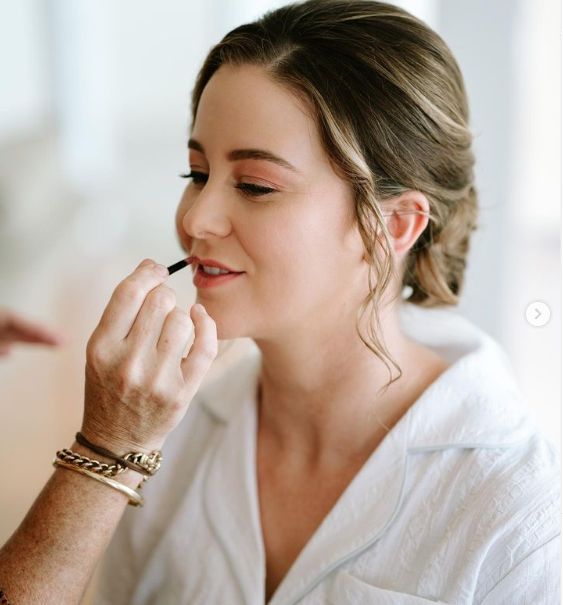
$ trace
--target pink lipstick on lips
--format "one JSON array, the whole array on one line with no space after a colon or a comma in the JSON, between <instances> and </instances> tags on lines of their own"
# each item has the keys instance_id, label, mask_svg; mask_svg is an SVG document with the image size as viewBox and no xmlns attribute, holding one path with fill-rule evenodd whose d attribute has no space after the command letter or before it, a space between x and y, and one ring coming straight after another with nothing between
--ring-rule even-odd
<instances>
[{"instance_id":1,"label":"pink lipstick on lips","mask_svg":"<svg viewBox=\"0 0 563 605\"><path fill-rule=\"evenodd\" d=\"M244 274L244 271L236 271L229 267L219 262L212 259L200 259L196 257L197 267L193 277L193 283L198 288L208 288L218 286L235 279ZM222 270L222 273L209 273L204 271L203 267L207 267Z\"/></svg>"},{"instance_id":2,"label":"pink lipstick on lips","mask_svg":"<svg viewBox=\"0 0 563 605\"><path fill-rule=\"evenodd\" d=\"M200 259L195 256L191 256L181 260L167 268L170 275L193 263L197 263L197 267L193 277L193 283L198 288L207 288L217 286L234 279L245 273L234 271L221 263L212 259ZM229 273L211 274L207 273L203 270L203 266L219 268Z\"/></svg>"}]
</instances>

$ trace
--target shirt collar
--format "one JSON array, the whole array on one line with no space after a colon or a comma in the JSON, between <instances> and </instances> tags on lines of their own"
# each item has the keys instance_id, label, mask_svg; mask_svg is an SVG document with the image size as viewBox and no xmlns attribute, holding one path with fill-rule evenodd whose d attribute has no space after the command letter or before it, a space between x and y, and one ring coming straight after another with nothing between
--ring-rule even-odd
<instances>
[{"instance_id":1,"label":"shirt collar","mask_svg":"<svg viewBox=\"0 0 563 605\"><path fill-rule=\"evenodd\" d=\"M530 437L532 426L505 354L495 341L467 320L449 311L413 308L404 306L401 317L405 331L418 341L433 348L453 364L433 382L389 432L346 489L298 557L273 596L271 605L296 603L337 567L377 541L392 523L403 497L410 454L417 451L449 448L508 447ZM204 497L209 520L229 560L245 603L264 602L257 597L263 594L265 566L259 516L255 469L256 389L262 359L257 349L199 391L198 395L204 406L226 428L208 470Z\"/></svg>"},{"instance_id":2,"label":"shirt collar","mask_svg":"<svg viewBox=\"0 0 563 605\"><path fill-rule=\"evenodd\" d=\"M419 342L439 353L451 363L450 367L427 388L407 413L409 417L408 451L435 449L443 449L449 447L506 447L525 441L537 429L516 380L508 356L496 340L467 319L448 309L423 309L407 303L402 310L401 318L403 329Z\"/></svg>"}]
</instances>

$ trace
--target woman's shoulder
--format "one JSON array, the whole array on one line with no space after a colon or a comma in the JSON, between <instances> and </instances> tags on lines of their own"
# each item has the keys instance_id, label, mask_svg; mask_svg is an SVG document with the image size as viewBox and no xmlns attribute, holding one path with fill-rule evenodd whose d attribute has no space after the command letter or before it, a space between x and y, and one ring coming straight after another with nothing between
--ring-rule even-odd
<instances>
[{"instance_id":1,"label":"woman's shoulder","mask_svg":"<svg viewBox=\"0 0 563 605\"><path fill-rule=\"evenodd\" d=\"M408 478L406 483L403 519L413 543L426 550L431 542L440 553L432 569L439 575L444 566L463 571L466 577L478 578L478 593L485 596L506 574L513 573L519 564L530 560L534 552L546 552L560 533L560 512L561 508L559 451L544 434L534 419L531 408L504 365L498 348L484 339L475 352L460 359L425 393L408 414Z\"/></svg>"},{"instance_id":2,"label":"woman's shoulder","mask_svg":"<svg viewBox=\"0 0 563 605\"><path fill-rule=\"evenodd\" d=\"M426 498L425 493L444 517L451 517L449 525L465 533L475 545L493 540L504 534L510 534L515 544L523 540L518 536L528 536L524 541L532 538L538 541L550 539L560 531L559 513L561 504L561 492L560 481L561 473L560 454L557 447L535 426L524 440L511 443L460 444L456 446L418 451L410 454L409 469L411 492L415 499Z\"/></svg>"},{"instance_id":3,"label":"woman's shoulder","mask_svg":"<svg viewBox=\"0 0 563 605\"><path fill-rule=\"evenodd\" d=\"M512 526L516 532L537 532L540 526L558 531L560 526L557 510L560 506L560 479L561 469L559 453L555 446L539 431L534 431L528 440L510 447L494 450L478 449L470 455L472 471L480 476L481 480L474 486L475 496L482 504L478 525L488 530L502 531L504 526ZM523 522L527 516L527 523Z\"/></svg>"},{"instance_id":4,"label":"woman's shoulder","mask_svg":"<svg viewBox=\"0 0 563 605\"><path fill-rule=\"evenodd\" d=\"M485 555L481 563L476 595L485 595L504 582L512 590L519 573L527 574L526 569L534 569L540 583L543 576L546 583L554 580L553 572L547 572L554 564L553 559L558 557L561 528L561 470L559 452L551 442L540 432L535 432L527 442L492 455L484 451L475 453L475 464L487 473L475 491L473 518L471 522L468 547L476 549L484 545L483 551Z\"/></svg>"},{"instance_id":5,"label":"woman's shoulder","mask_svg":"<svg viewBox=\"0 0 563 605\"><path fill-rule=\"evenodd\" d=\"M463 431L455 442L451 437L443 443L436 437L436 444L413 447L409 450L409 469L410 483L414 492L431 490L435 493L452 493L452 497L447 499L444 505L463 500L467 514L475 514L475 523L484 526L510 519L519 511L536 506L547 506L559 499L561 466L559 450L535 424L526 425L525 418L514 422L512 434L508 433L504 442L496 431L480 431L477 424L475 434L469 434L465 440ZM465 419L458 415L457 420L462 425Z\"/></svg>"},{"instance_id":6,"label":"woman's shoulder","mask_svg":"<svg viewBox=\"0 0 563 605\"><path fill-rule=\"evenodd\" d=\"M541 564L536 573L552 580L558 573L552 571L560 533L561 492L559 454L554 445L540 432L533 431L528 438L516 443L440 448L415 452L409 456L408 475L398 520L402 546L408 550L400 555L410 564L423 552L426 556L421 578L422 584L434 590L447 585L474 594L474 603L495 602L482 600L506 578L511 590L518 572ZM531 602L516 599L503 602Z\"/></svg>"}]
</instances>

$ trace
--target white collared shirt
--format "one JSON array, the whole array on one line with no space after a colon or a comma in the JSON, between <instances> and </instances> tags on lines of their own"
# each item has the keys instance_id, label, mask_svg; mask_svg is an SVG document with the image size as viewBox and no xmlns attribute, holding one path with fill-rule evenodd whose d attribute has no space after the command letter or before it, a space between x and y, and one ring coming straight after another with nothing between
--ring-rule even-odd
<instances>
[{"instance_id":1,"label":"white collared shirt","mask_svg":"<svg viewBox=\"0 0 563 605\"><path fill-rule=\"evenodd\" d=\"M431 384L390 431L362 467L297 558L268 604L273 605L310 605L333 604L421 605L431 603L495 605L554 605L560 602L560 517L559 454L537 428L515 382L506 354L492 338L450 309L422 309L406 302L400 312L404 331L448 360L452 365ZM143 486L145 505L142 509L128 507L104 559L96 605L265 605L265 555L260 523L256 473L256 390L261 358L258 350L198 391L186 415L163 447L163 468Z\"/></svg>"}]
</instances>

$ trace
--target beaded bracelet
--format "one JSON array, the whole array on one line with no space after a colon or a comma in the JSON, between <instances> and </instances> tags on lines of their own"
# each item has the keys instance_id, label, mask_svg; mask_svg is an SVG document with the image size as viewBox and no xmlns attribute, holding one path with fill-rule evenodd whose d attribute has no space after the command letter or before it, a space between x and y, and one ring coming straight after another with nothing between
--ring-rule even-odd
<instances>
[{"instance_id":1,"label":"beaded bracelet","mask_svg":"<svg viewBox=\"0 0 563 605\"><path fill-rule=\"evenodd\" d=\"M0 589L0 604L3 605L10 605L10 603L8 599L6 594L3 589Z\"/></svg>"}]
</instances>

